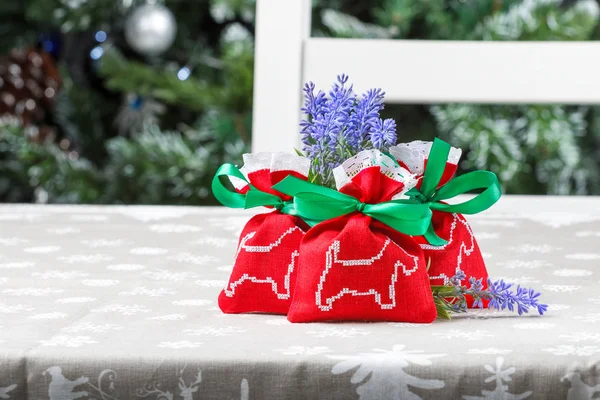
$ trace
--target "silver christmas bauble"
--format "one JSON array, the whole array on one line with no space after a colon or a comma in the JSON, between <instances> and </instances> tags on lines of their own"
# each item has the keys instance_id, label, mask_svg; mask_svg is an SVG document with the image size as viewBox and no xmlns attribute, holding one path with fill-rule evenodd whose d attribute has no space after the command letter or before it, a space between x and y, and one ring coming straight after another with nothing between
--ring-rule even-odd
<instances>
[{"instance_id":1,"label":"silver christmas bauble","mask_svg":"<svg viewBox=\"0 0 600 400\"><path fill-rule=\"evenodd\" d=\"M129 46L137 52L143 55L152 56L160 54L170 48L175 38L177 28L177 24L174 16L170 10L162 5L154 4L146 4L135 9L126 22L125 29L125 37Z\"/></svg>"}]
</instances>

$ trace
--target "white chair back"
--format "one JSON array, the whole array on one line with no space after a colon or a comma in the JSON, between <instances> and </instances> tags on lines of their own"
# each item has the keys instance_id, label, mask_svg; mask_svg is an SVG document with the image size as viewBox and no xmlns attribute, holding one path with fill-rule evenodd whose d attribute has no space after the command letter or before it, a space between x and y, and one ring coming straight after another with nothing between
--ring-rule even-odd
<instances>
[{"instance_id":1,"label":"white chair back","mask_svg":"<svg viewBox=\"0 0 600 400\"><path fill-rule=\"evenodd\" d=\"M358 93L373 87L379 87L386 91L386 103L411 103L416 104L461 102L474 103L522 103L589 104L600 103L600 42L511 42L465 41L389 40L310 38L311 0L257 0L256 48L254 90L252 151L290 151L295 147L300 149L299 126L303 82L311 80L321 89L327 89L339 73L348 74Z\"/></svg>"}]
</instances>

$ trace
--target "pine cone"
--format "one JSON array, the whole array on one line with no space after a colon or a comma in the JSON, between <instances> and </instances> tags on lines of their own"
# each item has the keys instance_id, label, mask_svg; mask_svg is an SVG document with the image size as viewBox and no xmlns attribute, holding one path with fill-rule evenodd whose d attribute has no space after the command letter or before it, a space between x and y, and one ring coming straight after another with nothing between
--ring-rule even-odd
<instances>
[{"instance_id":1,"label":"pine cone","mask_svg":"<svg viewBox=\"0 0 600 400\"><path fill-rule=\"evenodd\" d=\"M0 115L12 115L20 119L24 126L36 126L43 128L38 131L49 133L43 125L47 122L53 108L55 97L61 83L59 72L54 61L50 55L31 49L29 50L13 50L10 55L0 58ZM36 142L45 138L30 138Z\"/></svg>"}]
</instances>

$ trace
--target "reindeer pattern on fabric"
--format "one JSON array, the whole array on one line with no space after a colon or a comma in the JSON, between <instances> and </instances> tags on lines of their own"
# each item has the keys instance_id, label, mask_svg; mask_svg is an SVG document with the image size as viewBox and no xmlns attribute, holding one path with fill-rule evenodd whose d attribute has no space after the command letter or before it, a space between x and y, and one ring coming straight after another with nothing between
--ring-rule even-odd
<instances>
[{"instance_id":1,"label":"reindeer pattern on fabric","mask_svg":"<svg viewBox=\"0 0 600 400\"><path fill-rule=\"evenodd\" d=\"M89 382L89 378L83 376L71 381L65 377L62 372L62 368L58 366L49 367L45 372L52 378L48 389L48 393L50 400L73 400L89 396L86 390L76 390L74 389Z\"/></svg>"}]
</instances>

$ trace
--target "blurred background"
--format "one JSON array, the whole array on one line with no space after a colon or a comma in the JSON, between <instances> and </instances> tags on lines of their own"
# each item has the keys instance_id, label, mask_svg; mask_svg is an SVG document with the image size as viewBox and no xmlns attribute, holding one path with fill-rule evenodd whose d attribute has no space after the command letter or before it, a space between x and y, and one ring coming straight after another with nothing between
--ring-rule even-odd
<instances>
[{"instance_id":1,"label":"blurred background","mask_svg":"<svg viewBox=\"0 0 600 400\"><path fill-rule=\"evenodd\" d=\"M242 153L249 151L252 117L253 51L255 0L42 0L8 1L0 1L0 202L215 205L209 183L218 166L224 162L240 162ZM600 108L587 106L536 105L389 105L382 114L397 120L399 141L426 140L439 136L464 149L462 170L487 169L497 172L507 193L534 194L600 194ZM463 40L598 40L600 8L596 0L378 0L370 1L314 0L312 36L365 38Z\"/></svg>"}]
</instances>

